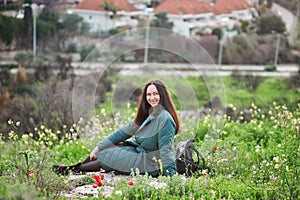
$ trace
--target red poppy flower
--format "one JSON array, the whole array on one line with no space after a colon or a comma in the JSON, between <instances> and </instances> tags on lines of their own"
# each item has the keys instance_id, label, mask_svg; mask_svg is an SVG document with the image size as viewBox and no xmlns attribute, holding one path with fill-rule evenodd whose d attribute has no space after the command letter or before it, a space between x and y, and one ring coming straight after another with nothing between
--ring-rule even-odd
<instances>
[{"instance_id":1,"label":"red poppy flower","mask_svg":"<svg viewBox=\"0 0 300 200\"><path fill-rule=\"evenodd\" d=\"M94 179L98 182L101 182L100 176L98 175L94 175Z\"/></svg>"},{"instance_id":2,"label":"red poppy flower","mask_svg":"<svg viewBox=\"0 0 300 200\"><path fill-rule=\"evenodd\" d=\"M97 186L100 187L104 186L103 185L102 182L98 182Z\"/></svg>"},{"instance_id":3,"label":"red poppy flower","mask_svg":"<svg viewBox=\"0 0 300 200\"><path fill-rule=\"evenodd\" d=\"M103 181L105 177L104 174L100 174L101 181L102 179Z\"/></svg>"},{"instance_id":4,"label":"red poppy flower","mask_svg":"<svg viewBox=\"0 0 300 200\"><path fill-rule=\"evenodd\" d=\"M94 183L93 183L92 187L95 188L99 187L98 186L98 183L96 182Z\"/></svg>"},{"instance_id":5,"label":"red poppy flower","mask_svg":"<svg viewBox=\"0 0 300 200\"><path fill-rule=\"evenodd\" d=\"M128 185L133 185L134 184L133 180L129 180L128 183Z\"/></svg>"},{"instance_id":6,"label":"red poppy flower","mask_svg":"<svg viewBox=\"0 0 300 200\"><path fill-rule=\"evenodd\" d=\"M214 145L213 150L217 151L215 150L218 150L218 148L219 147L215 146Z\"/></svg>"},{"instance_id":7,"label":"red poppy flower","mask_svg":"<svg viewBox=\"0 0 300 200\"><path fill-rule=\"evenodd\" d=\"M29 175L33 175L34 173L34 171L29 171L28 173Z\"/></svg>"}]
</instances>

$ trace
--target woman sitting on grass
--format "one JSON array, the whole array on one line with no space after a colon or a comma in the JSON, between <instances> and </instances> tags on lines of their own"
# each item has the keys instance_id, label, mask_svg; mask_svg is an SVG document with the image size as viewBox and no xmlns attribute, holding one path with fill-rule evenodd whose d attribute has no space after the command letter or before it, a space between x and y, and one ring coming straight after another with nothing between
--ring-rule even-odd
<instances>
[{"instance_id":1,"label":"woman sitting on grass","mask_svg":"<svg viewBox=\"0 0 300 200\"><path fill-rule=\"evenodd\" d=\"M103 140L99 142L90 154L89 158L85 161L69 167L53 166L54 171L58 174L67 175L71 169L72 172L95 172L104 169L106 172L113 171L124 174L129 174L133 172L137 172L141 174L148 174L155 177L160 175L171 176L176 173L176 167L174 151L174 135L178 133L180 125L176 110L165 83L159 79L152 79L146 83L139 103L136 117L126 125L113 133Z\"/></svg>"}]
</instances>

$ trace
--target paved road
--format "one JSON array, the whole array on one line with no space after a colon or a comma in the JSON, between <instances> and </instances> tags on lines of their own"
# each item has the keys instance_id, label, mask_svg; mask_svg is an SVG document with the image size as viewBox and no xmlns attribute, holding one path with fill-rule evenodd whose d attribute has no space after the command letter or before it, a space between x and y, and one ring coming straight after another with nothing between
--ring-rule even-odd
<instances>
[{"instance_id":1,"label":"paved road","mask_svg":"<svg viewBox=\"0 0 300 200\"><path fill-rule=\"evenodd\" d=\"M150 63L145 65L142 63L133 63L129 64L115 64L111 67L117 69L119 75L123 76L128 75L142 75L146 74L161 75L180 76L184 77L189 76L202 76L206 75L211 76L228 76L232 75L232 72L236 70L243 75L265 76L282 77L287 77L299 71L299 67L296 65L278 65L276 71L270 72L265 71L265 66L259 65L225 65L217 66L219 65L201 64L192 65L182 64L172 64L160 63L162 64L154 63ZM75 74L82 75L97 71L100 69L105 69L107 66L102 65L98 63L85 63L83 64L73 65L75 68Z\"/></svg>"},{"instance_id":2,"label":"paved road","mask_svg":"<svg viewBox=\"0 0 300 200\"><path fill-rule=\"evenodd\" d=\"M278 14L282 19L286 26L286 29L289 35L288 34L288 38L291 44L294 44L296 34L295 31L297 24L297 18L293 13L281 6L275 3L273 3L271 10L276 14Z\"/></svg>"},{"instance_id":3,"label":"paved road","mask_svg":"<svg viewBox=\"0 0 300 200\"><path fill-rule=\"evenodd\" d=\"M189 70L191 71L186 70L182 71L183 70L147 70L129 70L123 69L125 70L121 70L118 74L121 76L132 75L142 76L141 75L149 74L167 76L178 76L182 77L195 76L230 76L232 75L232 71L227 71L207 70ZM243 75L249 75L265 77L289 77L294 74L296 74L294 72L282 71L267 72L265 71L241 71L240 74Z\"/></svg>"},{"instance_id":4,"label":"paved road","mask_svg":"<svg viewBox=\"0 0 300 200\"><path fill-rule=\"evenodd\" d=\"M213 76L230 76L233 71L237 70L240 74L244 75L248 74L256 76L264 76L283 77L287 77L298 72L299 68L298 65L294 64L278 65L276 71L270 72L265 71L265 66L261 65L221 65L221 66L210 64L198 64L190 65L192 64L171 63L173 64L165 63L151 63L147 64L139 63L131 63L127 64L114 64L110 66L118 71L119 75L132 75L155 74L159 75L182 76L184 77L189 76L202 76L206 75ZM102 63L86 62L83 63L79 62L71 65L74 69L74 73L78 75L85 75L97 72L99 73L99 70L107 69L107 66ZM16 73L17 69L11 69L11 73ZM33 70L27 69L28 73L33 72ZM54 70L54 73L58 73L58 70Z\"/></svg>"}]
</instances>

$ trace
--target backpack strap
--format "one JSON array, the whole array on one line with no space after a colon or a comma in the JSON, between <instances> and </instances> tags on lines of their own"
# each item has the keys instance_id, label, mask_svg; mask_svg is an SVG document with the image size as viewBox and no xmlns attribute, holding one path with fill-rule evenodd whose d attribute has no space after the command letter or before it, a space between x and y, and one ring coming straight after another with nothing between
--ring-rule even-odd
<instances>
[{"instance_id":1,"label":"backpack strap","mask_svg":"<svg viewBox=\"0 0 300 200\"><path fill-rule=\"evenodd\" d=\"M191 149L192 149L196 152L198 160L197 158L197 160L195 164L197 164L197 167L201 166L199 165L200 161L200 157L201 158L203 166L204 169L205 167L205 160L201 153L197 150L193 143L194 141L193 139L190 144Z\"/></svg>"},{"instance_id":2,"label":"backpack strap","mask_svg":"<svg viewBox=\"0 0 300 200\"><path fill-rule=\"evenodd\" d=\"M189 175L190 175L195 172L199 169L201 170L205 168L205 160L201 153L198 151L194 145L194 139L190 139L190 140L178 143L178 145L176 147L176 164L179 170L178 172L181 173L186 173ZM197 160L195 159L194 161L193 157L193 153L195 152L197 156ZM200 160L202 161L201 166L200 164Z\"/></svg>"}]
</instances>

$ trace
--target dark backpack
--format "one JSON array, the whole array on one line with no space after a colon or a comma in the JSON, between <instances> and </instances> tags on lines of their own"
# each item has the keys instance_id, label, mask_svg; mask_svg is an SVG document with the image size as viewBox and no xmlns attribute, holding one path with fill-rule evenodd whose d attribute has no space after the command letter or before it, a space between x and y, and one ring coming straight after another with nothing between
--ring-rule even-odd
<instances>
[{"instance_id":1,"label":"dark backpack","mask_svg":"<svg viewBox=\"0 0 300 200\"><path fill-rule=\"evenodd\" d=\"M193 143L194 143L194 139L192 139L187 141L179 142L176 147L176 163L177 171L179 174L183 174L190 175L197 171L197 170L204 169L205 167L205 160L204 158L195 147ZM196 153L197 159L197 161L194 161L193 156L194 153ZM200 165L200 158L202 163Z\"/></svg>"}]
</instances>

